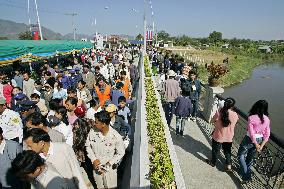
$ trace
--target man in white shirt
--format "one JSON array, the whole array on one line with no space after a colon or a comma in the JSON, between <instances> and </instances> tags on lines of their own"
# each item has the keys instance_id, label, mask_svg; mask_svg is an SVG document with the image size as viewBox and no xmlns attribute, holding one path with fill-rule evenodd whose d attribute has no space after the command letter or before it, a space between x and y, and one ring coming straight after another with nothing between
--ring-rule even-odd
<instances>
[{"instance_id":1,"label":"man in white shirt","mask_svg":"<svg viewBox=\"0 0 284 189\"><path fill-rule=\"evenodd\" d=\"M23 92L29 99L31 95L32 93L33 95L35 88L34 83L35 83L33 79L30 78L29 73L25 72L23 75L24 80L23 83Z\"/></svg>"},{"instance_id":2,"label":"man in white shirt","mask_svg":"<svg viewBox=\"0 0 284 189\"><path fill-rule=\"evenodd\" d=\"M110 126L111 119L109 113L105 111L102 111L95 114L95 125L96 129L91 129L86 142L86 147L88 154L88 156L91 160L93 164L94 170L94 175L97 186L99 189L106 188L117 188L117 167L123 157L125 153L124 143L120 134Z\"/></svg>"},{"instance_id":3,"label":"man in white shirt","mask_svg":"<svg viewBox=\"0 0 284 189\"><path fill-rule=\"evenodd\" d=\"M98 97L96 97L90 101L90 107L87 111L85 118L91 119L95 121L95 114L98 112L102 111L102 107L101 109Z\"/></svg>"},{"instance_id":4,"label":"man in white shirt","mask_svg":"<svg viewBox=\"0 0 284 189\"><path fill-rule=\"evenodd\" d=\"M24 138L25 142L30 149L40 154L40 156L53 165L55 168L62 176L71 182L67 184L73 189L87 189L87 186L82 175L77 158L73 150L69 145L65 143L61 143L51 142L49 135L43 130L38 128L34 128L29 130L25 133Z\"/></svg>"},{"instance_id":5,"label":"man in white shirt","mask_svg":"<svg viewBox=\"0 0 284 189\"><path fill-rule=\"evenodd\" d=\"M13 140L17 142L22 143L23 133L23 126L21 118L19 114L13 110L7 109L6 104L6 100L2 97L0 97L0 126L2 129L4 138L9 140Z\"/></svg>"}]
</instances>

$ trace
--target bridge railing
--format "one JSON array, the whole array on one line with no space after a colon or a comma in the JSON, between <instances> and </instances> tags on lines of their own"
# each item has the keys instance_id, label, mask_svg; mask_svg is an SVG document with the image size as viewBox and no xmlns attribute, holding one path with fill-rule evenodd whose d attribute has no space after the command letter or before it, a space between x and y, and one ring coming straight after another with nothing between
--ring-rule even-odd
<instances>
[{"instance_id":1,"label":"bridge railing","mask_svg":"<svg viewBox=\"0 0 284 189\"><path fill-rule=\"evenodd\" d=\"M284 188L284 140L279 138L276 134L272 132L269 140L263 149L262 152L257 154L253 168L254 175L253 176L253 180L250 184L253 188L257 186L257 188L266 188L277 189ZM246 134L247 130L248 119L248 115L241 110L237 107L234 109L239 116L238 122L235 128L235 133L233 141L233 146L232 153L234 158L233 162L233 166L237 169L239 164L237 160L237 152L242 140ZM200 109L204 111L209 111L204 109L209 108L205 103L209 101L205 99L209 97L207 94L209 87L203 84L202 91L200 103ZM213 96L214 102L213 107L211 112L212 116L218 108L218 105L226 99L218 93ZM214 128L212 124L207 123L205 127L206 134L211 137L211 134ZM211 118L208 120L209 122Z\"/></svg>"}]
</instances>

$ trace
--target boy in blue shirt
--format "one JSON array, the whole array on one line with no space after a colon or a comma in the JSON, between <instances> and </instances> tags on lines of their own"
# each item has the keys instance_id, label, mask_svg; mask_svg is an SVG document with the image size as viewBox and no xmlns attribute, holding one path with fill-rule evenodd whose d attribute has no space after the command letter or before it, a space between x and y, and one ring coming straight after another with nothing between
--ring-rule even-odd
<instances>
[{"instance_id":1,"label":"boy in blue shirt","mask_svg":"<svg viewBox=\"0 0 284 189\"><path fill-rule=\"evenodd\" d=\"M131 121L131 114L130 110L126 105L126 98L124 96L120 96L118 99L118 105L119 103L118 107L119 111L118 110L118 115L123 116L124 121L128 124L130 125Z\"/></svg>"}]
</instances>

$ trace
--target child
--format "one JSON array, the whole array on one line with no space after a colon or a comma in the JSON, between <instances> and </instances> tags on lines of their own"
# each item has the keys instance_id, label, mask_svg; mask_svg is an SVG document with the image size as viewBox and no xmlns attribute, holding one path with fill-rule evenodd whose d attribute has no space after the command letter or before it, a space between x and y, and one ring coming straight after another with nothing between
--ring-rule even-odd
<instances>
[{"instance_id":1,"label":"child","mask_svg":"<svg viewBox=\"0 0 284 189\"><path fill-rule=\"evenodd\" d=\"M176 102L175 100L175 105L176 125L176 135L180 135L183 136L183 133L186 119L190 116L192 104L191 103L190 97L189 99L190 94L189 94L190 92L186 90L182 90L182 96L177 97Z\"/></svg>"},{"instance_id":2,"label":"child","mask_svg":"<svg viewBox=\"0 0 284 189\"><path fill-rule=\"evenodd\" d=\"M36 106L37 105L39 109L41 114L44 116L46 116L48 113L48 109L46 105L45 106L45 102L44 99L40 99L40 98L39 94L35 93L31 94L30 98L32 99L30 100L37 102Z\"/></svg>"},{"instance_id":3,"label":"child","mask_svg":"<svg viewBox=\"0 0 284 189\"><path fill-rule=\"evenodd\" d=\"M130 125L131 121L131 114L130 110L126 105L126 98L124 96L120 96L118 99L119 106L117 107L119 108L118 115L124 116L123 117L124 121L128 124Z\"/></svg>"}]
</instances>

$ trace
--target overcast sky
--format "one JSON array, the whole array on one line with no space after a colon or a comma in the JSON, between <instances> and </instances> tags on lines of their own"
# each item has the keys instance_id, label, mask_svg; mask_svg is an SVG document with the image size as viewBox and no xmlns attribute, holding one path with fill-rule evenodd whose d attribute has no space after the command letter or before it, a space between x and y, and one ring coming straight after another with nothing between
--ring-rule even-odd
<instances>
[{"instance_id":1,"label":"overcast sky","mask_svg":"<svg viewBox=\"0 0 284 189\"><path fill-rule=\"evenodd\" d=\"M268 40L275 39L284 39L284 0L152 0L152 4L154 15L152 20L149 0L147 0L147 19L151 25L154 18L158 31L164 30L172 35L178 35L185 34L194 37L207 37L213 30L222 32L224 38L231 38L235 37L239 38L262 39ZM106 34L122 34L135 35L142 33L143 25L144 0L37 0L40 9L39 14L42 25L57 32L64 34L72 32L72 17L63 14L76 12L75 23L77 28L77 33L92 34L95 32L94 20L97 19L97 28L98 32ZM28 24L27 4L28 0L0 0L0 18L14 21ZM31 8L31 17L32 23L36 23L36 13L34 4L34 0L30 0Z\"/></svg>"}]
</instances>

